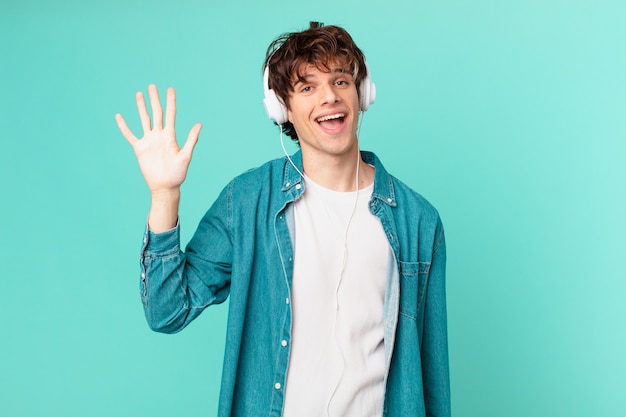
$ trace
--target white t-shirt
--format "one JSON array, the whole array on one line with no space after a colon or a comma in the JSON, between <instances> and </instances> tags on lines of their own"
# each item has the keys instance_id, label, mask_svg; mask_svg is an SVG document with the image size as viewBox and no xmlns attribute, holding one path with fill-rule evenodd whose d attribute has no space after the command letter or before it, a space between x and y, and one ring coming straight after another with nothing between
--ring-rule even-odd
<instances>
[{"instance_id":1,"label":"white t-shirt","mask_svg":"<svg viewBox=\"0 0 626 417\"><path fill-rule=\"evenodd\" d=\"M355 208L356 192L337 192L326 189L307 179L306 193L294 205L295 226L294 269L292 288L292 342L285 394L284 416L289 417L348 417L381 417L384 395L385 354L384 349L383 308L388 266L393 256L379 219L369 212L368 205L374 185L359 191Z\"/></svg>"}]
</instances>

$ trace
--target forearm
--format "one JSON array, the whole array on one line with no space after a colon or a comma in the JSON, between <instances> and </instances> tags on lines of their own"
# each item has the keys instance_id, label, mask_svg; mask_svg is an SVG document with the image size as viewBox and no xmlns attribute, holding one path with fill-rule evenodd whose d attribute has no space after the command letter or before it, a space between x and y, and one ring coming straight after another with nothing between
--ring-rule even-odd
<instances>
[{"instance_id":1,"label":"forearm","mask_svg":"<svg viewBox=\"0 0 626 417\"><path fill-rule=\"evenodd\" d=\"M223 302L229 295L232 257L232 244L226 221L229 197L223 194L203 218L185 252L181 251L180 242L180 228L174 216L174 227L162 233L146 230L141 255L141 285L142 299L149 326L156 331L170 333L179 331L199 315L202 310L210 305Z\"/></svg>"},{"instance_id":2,"label":"forearm","mask_svg":"<svg viewBox=\"0 0 626 417\"><path fill-rule=\"evenodd\" d=\"M174 333L183 329L209 304L216 298L210 288L201 284L198 276L189 271L197 269L188 265L189 260L180 248L180 233L178 226L171 230L157 234L146 230L141 258L141 293L144 310L149 327L154 331L166 333Z\"/></svg>"},{"instance_id":3,"label":"forearm","mask_svg":"<svg viewBox=\"0 0 626 417\"><path fill-rule=\"evenodd\" d=\"M148 218L148 228L154 233L160 233L171 229L176 226L178 219L178 213L180 197L180 189L178 188L168 190L160 190L152 192L151 206Z\"/></svg>"}]
</instances>

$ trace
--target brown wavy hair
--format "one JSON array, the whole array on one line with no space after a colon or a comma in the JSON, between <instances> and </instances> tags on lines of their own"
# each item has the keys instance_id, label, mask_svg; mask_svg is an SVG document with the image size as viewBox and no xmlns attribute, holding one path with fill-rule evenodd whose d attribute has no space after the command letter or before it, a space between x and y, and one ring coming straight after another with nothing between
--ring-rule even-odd
<instances>
[{"instance_id":1,"label":"brown wavy hair","mask_svg":"<svg viewBox=\"0 0 626 417\"><path fill-rule=\"evenodd\" d=\"M274 40L267 49L264 67L269 67L269 86L289 109L289 96L294 90L293 80L301 77L300 70L304 64L312 64L322 71L330 71L330 66L338 61L349 69L354 75L357 92L361 82L366 76L365 58L362 52L356 45L346 30L337 26L325 26L319 22L310 22L309 28L303 31L283 34ZM283 132L298 142L297 134L292 123L288 121L282 125Z\"/></svg>"}]
</instances>

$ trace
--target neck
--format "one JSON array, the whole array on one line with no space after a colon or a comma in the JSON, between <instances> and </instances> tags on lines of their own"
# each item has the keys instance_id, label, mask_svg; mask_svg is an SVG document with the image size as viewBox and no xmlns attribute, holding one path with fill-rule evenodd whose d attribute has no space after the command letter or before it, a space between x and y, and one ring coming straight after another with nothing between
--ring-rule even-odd
<instances>
[{"instance_id":1,"label":"neck","mask_svg":"<svg viewBox=\"0 0 626 417\"><path fill-rule=\"evenodd\" d=\"M355 141L354 149L342 155L324 155L321 157L315 157L307 152L302 154L304 172L308 178L325 188L341 192L349 192L364 188L370 185L373 181L373 168L365 163L361 157L358 146ZM357 184L357 168L358 170L358 187Z\"/></svg>"}]
</instances>

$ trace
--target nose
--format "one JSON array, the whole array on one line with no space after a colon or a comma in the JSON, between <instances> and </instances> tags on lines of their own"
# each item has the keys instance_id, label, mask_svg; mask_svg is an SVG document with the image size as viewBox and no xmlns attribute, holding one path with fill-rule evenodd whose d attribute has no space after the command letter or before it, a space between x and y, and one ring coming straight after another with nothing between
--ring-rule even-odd
<instances>
[{"instance_id":1,"label":"nose","mask_svg":"<svg viewBox=\"0 0 626 417\"><path fill-rule=\"evenodd\" d=\"M321 104L326 104L335 103L340 101L340 97L335 90L335 85L332 83L324 83L320 89L320 98Z\"/></svg>"}]
</instances>

